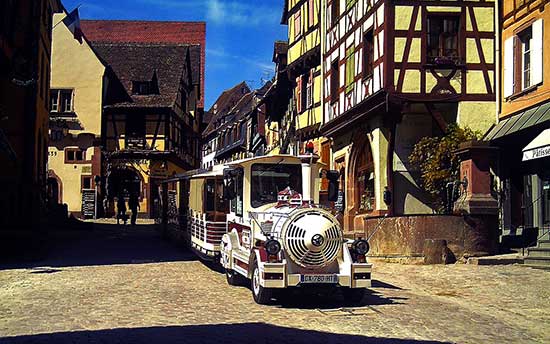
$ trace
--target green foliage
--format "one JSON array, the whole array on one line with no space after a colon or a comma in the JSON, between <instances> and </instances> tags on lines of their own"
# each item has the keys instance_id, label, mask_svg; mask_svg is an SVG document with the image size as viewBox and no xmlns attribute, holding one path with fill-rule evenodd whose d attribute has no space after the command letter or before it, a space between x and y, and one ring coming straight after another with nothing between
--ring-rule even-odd
<instances>
[{"instance_id":1,"label":"green foliage","mask_svg":"<svg viewBox=\"0 0 550 344\"><path fill-rule=\"evenodd\" d=\"M481 138L482 134L469 128L461 128L456 124L452 124L447 127L446 133L440 137L424 137L416 144L409 158L410 163L420 169L421 173L421 185L432 197L435 209L440 213L444 212L446 196L446 185L459 179L459 165L460 163L459 158L452 153L458 149L460 143L466 142L472 140L477 140Z\"/></svg>"}]
</instances>

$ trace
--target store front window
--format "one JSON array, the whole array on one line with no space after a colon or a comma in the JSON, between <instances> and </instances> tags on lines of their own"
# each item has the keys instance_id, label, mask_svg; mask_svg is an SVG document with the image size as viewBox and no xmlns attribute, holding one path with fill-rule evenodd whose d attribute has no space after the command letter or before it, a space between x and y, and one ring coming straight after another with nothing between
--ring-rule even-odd
<instances>
[{"instance_id":1,"label":"store front window","mask_svg":"<svg viewBox=\"0 0 550 344\"><path fill-rule=\"evenodd\" d=\"M365 151L358 153L360 154L356 165L357 187L356 200L356 204L358 204L358 213L367 213L373 211L375 208L375 197L374 182L375 178L374 171L374 164L372 154L369 145L366 145Z\"/></svg>"}]
</instances>

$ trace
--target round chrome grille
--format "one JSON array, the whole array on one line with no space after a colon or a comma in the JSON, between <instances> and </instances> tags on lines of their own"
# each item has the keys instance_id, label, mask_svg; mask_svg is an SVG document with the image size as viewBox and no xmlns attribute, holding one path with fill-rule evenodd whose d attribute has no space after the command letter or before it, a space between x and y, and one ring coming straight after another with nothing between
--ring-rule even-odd
<instances>
[{"instance_id":1,"label":"round chrome grille","mask_svg":"<svg viewBox=\"0 0 550 344\"><path fill-rule=\"evenodd\" d=\"M303 209L289 219L289 221L283 231L283 241L286 248L286 252L295 263L303 267L310 268L318 268L326 266L335 260L340 250L342 243L342 232L340 226L335 218L330 213L319 210Z\"/></svg>"}]
</instances>

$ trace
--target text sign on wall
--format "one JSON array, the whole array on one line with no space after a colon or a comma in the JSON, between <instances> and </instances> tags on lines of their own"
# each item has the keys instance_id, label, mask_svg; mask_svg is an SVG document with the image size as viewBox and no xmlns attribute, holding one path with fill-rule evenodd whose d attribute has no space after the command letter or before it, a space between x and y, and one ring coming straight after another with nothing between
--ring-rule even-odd
<instances>
[{"instance_id":1,"label":"text sign on wall","mask_svg":"<svg viewBox=\"0 0 550 344\"><path fill-rule=\"evenodd\" d=\"M546 147L542 147L526 151L523 152L523 161L526 161L540 158L549 157L550 157L550 146L544 146Z\"/></svg>"},{"instance_id":2,"label":"text sign on wall","mask_svg":"<svg viewBox=\"0 0 550 344\"><path fill-rule=\"evenodd\" d=\"M87 219L94 218L95 212L95 190L91 189L84 189L86 190L82 190L82 216Z\"/></svg>"}]
</instances>

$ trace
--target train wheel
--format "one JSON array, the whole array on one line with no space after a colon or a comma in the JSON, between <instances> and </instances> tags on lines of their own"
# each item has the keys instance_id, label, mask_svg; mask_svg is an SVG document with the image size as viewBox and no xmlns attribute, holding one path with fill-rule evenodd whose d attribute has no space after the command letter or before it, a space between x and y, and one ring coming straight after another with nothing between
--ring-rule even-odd
<instances>
[{"instance_id":1,"label":"train wheel","mask_svg":"<svg viewBox=\"0 0 550 344\"><path fill-rule=\"evenodd\" d=\"M272 289L268 288L265 288L260 285L260 272L256 262L254 264L252 278L251 286L253 297L256 303L264 305L270 303L272 295Z\"/></svg>"},{"instance_id":2,"label":"train wheel","mask_svg":"<svg viewBox=\"0 0 550 344\"><path fill-rule=\"evenodd\" d=\"M360 303L363 299L366 293L366 289L362 288L343 288L342 291L344 298L345 302L351 305L356 305Z\"/></svg>"},{"instance_id":3,"label":"train wheel","mask_svg":"<svg viewBox=\"0 0 550 344\"><path fill-rule=\"evenodd\" d=\"M237 273L233 270L229 269L225 269L226 279L229 285L235 286L239 286L243 284L243 278Z\"/></svg>"}]
</instances>

